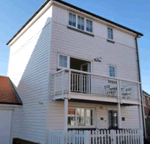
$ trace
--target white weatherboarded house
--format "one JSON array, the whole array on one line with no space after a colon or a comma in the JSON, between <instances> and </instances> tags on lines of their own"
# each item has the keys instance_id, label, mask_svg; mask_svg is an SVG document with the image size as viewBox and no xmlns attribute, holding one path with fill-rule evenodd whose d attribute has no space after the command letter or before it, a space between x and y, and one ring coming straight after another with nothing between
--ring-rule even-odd
<instances>
[{"instance_id":1,"label":"white weatherboarded house","mask_svg":"<svg viewBox=\"0 0 150 144\"><path fill-rule=\"evenodd\" d=\"M14 83L23 102L23 106L20 111L16 111L16 122L14 116L13 124L17 128L13 127L12 137L37 143L48 144L49 131L85 130L106 129L143 129L141 105L141 90L140 69L139 60L137 39L144 35L140 33L111 21L69 4L59 0L47 0L41 7L17 33L7 44L10 48L10 53L8 75Z\"/></svg>"}]
</instances>

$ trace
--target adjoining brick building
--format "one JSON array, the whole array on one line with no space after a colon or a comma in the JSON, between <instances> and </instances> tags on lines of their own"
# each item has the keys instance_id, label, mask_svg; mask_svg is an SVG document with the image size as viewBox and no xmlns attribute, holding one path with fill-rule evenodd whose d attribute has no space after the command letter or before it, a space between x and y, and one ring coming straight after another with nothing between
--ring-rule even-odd
<instances>
[{"instance_id":1,"label":"adjoining brick building","mask_svg":"<svg viewBox=\"0 0 150 144\"><path fill-rule=\"evenodd\" d=\"M146 130L147 138L150 139L150 94L146 93L148 92L143 91L143 102L144 110L145 118L145 122Z\"/></svg>"}]
</instances>

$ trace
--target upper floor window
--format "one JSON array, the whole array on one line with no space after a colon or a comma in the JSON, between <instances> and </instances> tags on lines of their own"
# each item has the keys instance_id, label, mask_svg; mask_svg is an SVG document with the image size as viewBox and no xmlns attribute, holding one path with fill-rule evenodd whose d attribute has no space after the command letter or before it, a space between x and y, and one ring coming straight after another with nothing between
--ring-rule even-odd
<instances>
[{"instance_id":1,"label":"upper floor window","mask_svg":"<svg viewBox=\"0 0 150 144\"><path fill-rule=\"evenodd\" d=\"M113 39L113 29L109 28L108 29L108 39L114 40Z\"/></svg>"},{"instance_id":2,"label":"upper floor window","mask_svg":"<svg viewBox=\"0 0 150 144\"><path fill-rule=\"evenodd\" d=\"M145 107L146 105L146 100L144 95L143 97L143 103Z\"/></svg>"},{"instance_id":3,"label":"upper floor window","mask_svg":"<svg viewBox=\"0 0 150 144\"><path fill-rule=\"evenodd\" d=\"M74 26L72 27L76 27L76 15L71 13L69 13L69 25Z\"/></svg>"},{"instance_id":4,"label":"upper floor window","mask_svg":"<svg viewBox=\"0 0 150 144\"><path fill-rule=\"evenodd\" d=\"M116 77L116 71L114 66L109 66L109 76L112 77Z\"/></svg>"},{"instance_id":5,"label":"upper floor window","mask_svg":"<svg viewBox=\"0 0 150 144\"><path fill-rule=\"evenodd\" d=\"M67 68L67 56L61 55L59 55L59 67L66 68Z\"/></svg>"},{"instance_id":6,"label":"upper floor window","mask_svg":"<svg viewBox=\"0 0 150 144\"><path fill-rule=\"evenodd\" d=\"M84 18L79 16L78 17L78 29L83 30L84 30Z\"/></svg>"},{"instance_id":7,"label":"upper floor window","mask_svg":"<svg viewBox=\"0 0 150 144\"><path fill-rule=\"evenodd\" d=\"M150 104L150 99L148 97L147 99L149 106Z\"/></svg>"},{"instance_id":8,"label":"upper floor window","mask_svg":"<svg viewBox=\"0 0 150 144\"><path fill-rule=\"evenodd\" d=\"M93 32L93 25L92 27L93 24L91 23L93 22L87 19L86 20L86 31L91 32Z\"/></svg>"},{"instance_id":9,"label":"upper floor window","mask_svg":"<svg viewBox=\"0 0 150 144\"><path fill-rule=\"evenodd\" d=\"M92 34L93 30L93 22L85 18L78 15L74 14L70 12L69 13L69 18L68 25L69 25L83 31L91 32Z\"/></svg>"}]
</instances>

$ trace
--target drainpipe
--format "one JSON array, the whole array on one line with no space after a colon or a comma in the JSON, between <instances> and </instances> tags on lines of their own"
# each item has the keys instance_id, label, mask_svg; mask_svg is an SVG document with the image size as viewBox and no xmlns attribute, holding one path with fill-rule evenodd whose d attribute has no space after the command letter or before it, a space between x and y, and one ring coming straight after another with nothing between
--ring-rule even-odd
<instances>
[{"instance_id":1,"label":"drainpipe","mask_svg":"<svg viewBox=\"0 0 150 144\"><path fill-rule=\"evenodd\" d=\"M141 107L142 115L143 125L144 137L147 138L146 132L145 121L145 117L144 113L145 115L143 104L143 96L142 83L141 83L139 87L140 88L141 102ZM138 68L139 74L139 82L141 82L141 74L140 63L139 54L138 41L137 42L138 34L135 38L136 49L137 57Z\"/></svg>"}]
</instances>

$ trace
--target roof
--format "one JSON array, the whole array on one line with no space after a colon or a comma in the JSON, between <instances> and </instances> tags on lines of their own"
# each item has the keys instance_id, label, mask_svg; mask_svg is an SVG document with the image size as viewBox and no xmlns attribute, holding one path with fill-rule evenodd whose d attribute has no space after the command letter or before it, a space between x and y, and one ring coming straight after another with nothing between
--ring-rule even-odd
<instances>
[{"instance_id":1,"label":"roof","mask_svg":"<svg viewBox=\"0 0 150 144\"><path fill-rule=\"evenodd\" d=\"M94 17L102 20L117 26L124 29L134 33L138 35L143 36L143 34L134 30L119 24L109 20L100 16L85 10L75 6L66 2L59 0L52 0L54 1L55 1L62 4L70 7L85 13L90 15ZM33 15L32 16L19 30L7 43L7 45L20 33L23 29L36 15L45 7L47 3L51 1L51 0L47 0Z\"/></svg>"},{"instance_id":2,"label":"roof","mask_svg":"<svg viewBox=\"0 0 150 144\"><path fill-rule=\"evenodd\" d=\"M143 94L145 94L149 96L150 96L150 94L149 94L143 90Z\"/></svg>"},{"instance_id":3,"label":"roof","mask_svg":"<svg viewBox=\"0 0 150 144\"><path fill-rule=\"evenodd\" d=\"M18 105L22 105L22 102L12 82L9 78L9 77L0 76L0 104L11 104Z\"/></svg>"}]
</instances>

